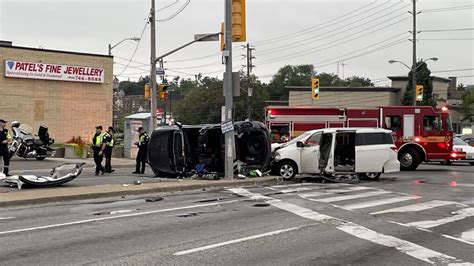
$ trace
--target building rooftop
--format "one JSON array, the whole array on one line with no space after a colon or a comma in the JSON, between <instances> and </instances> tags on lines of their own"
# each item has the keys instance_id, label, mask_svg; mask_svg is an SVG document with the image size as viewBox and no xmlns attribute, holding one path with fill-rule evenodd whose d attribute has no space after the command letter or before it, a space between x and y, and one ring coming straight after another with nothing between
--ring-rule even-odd
<instances>
[{"instance_id":1,"label":"building rooftop","mask_svg":"<svg viewBox=\"0 0 474 266\"><path fill-rule=\"evenodd\" d=\"M60 50L56 50L39 48L26 47L18 46L14 46L12 42L10 41L0 40L0 48L5 48L18 49L35 51L48 52L57 53L61 53L77 55L93 56L98 57L106 57L113 58L113 56L106 55L102 54L97 54L89 53L77 52Z\"/></svg>"},{"instance_id":2,"label":"building rooftop","mask_svg":"<svg viewBox=\"0 0 474 266\"><path fill-rule=\"evenodd\" d=\"M321 92L322 91L333 91L354 92L397 92L401 90L400 88L386 87L320 87ZM311 90L311 86L285 86L285 88L290 90L293 91L307 91Z\"/></svg>"},{"instance_id":3,"label":"building rooftop","mask_svg":"<svg viewBox=\"0 0 474 266\"><path fill-rule=\"evenodd\" d=\"M406 76L388 76L387 78L393 81L404 81L408 80L408 77ZM441 77L435 76L431 76L431 79L434 81L447 82L448 84L451 80L448 78Z\"/></svg>"}]
</instances>

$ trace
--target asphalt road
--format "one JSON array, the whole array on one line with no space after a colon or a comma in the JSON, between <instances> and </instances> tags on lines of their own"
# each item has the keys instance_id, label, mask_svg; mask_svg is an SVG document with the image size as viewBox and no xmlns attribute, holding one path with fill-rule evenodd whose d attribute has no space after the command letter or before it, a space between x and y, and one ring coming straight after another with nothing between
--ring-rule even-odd
<instances>
[{"instance_id":1,"label":"asphalt road","mask_svg":"<svg viewBox=\"0 0 474 266\"><path fill-rule=\"evenodd\" d=\"M48 205L1 209L0 220L0 264L5 265L124 264L140 265L145 264L199 265L210 264L268 265L361 264L384 265L410 265L463 263L474 264L474 166L453 166L423 165L421 171L400 173L385 176L380 182L365 182L357 184L333 184L313 182L286 184L270 187L255 187L161 194L163 201L145 202L149 196L68 202Z\"/></svg>"}]
</instances>

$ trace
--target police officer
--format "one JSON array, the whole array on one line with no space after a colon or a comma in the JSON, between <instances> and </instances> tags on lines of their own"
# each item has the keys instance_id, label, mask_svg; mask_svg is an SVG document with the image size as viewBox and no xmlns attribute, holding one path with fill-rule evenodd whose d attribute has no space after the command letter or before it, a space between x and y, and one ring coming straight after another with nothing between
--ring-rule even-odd
<instances>
[{"instance_id":1,"label":"police officer","mask_svg":"<svg viewBox=\"0 0 474 266\"><path fill-rule=\"evenodd\" d=\"M135 172L132 173L135 174L144 174L145 172L145 165L147 157L147 150L149 139L149 137L143 127L139 127L138 129L139 135L139 139L137 143L135 143L138 147L138 152L136 160L136 168Z\"/></svg>"},{"instance_id":2,"label":"police officer","mask_svg":"<svg viewBox=\"0 0 474 266\"><path fill-rule=\"evenodd\" d=\"M104 135L103 141L107 143L104 151L105 161L105 172L107 173L111 173L115 171L116 170L112 169L111 163L112 151L115 143L114 139L114 135L115 131L113 127L108 127L107 131Z\"/></svg>"},{"instance_id":3,"label":"police officer","mask_svg":"<svg viewBox=\"0 0 474 266\"><path fill-rule=\"evenodd\" d=\"M0 157L3 157L4 166L3 173L7 176L9 176L9 167L10 157L8 149L8 144L11 140L12 139L8 131L9 130L5 128L7 121L3 120L5 119L0 119Z\"/></svg>"},{"instance_id":4,"label":"police officer","mask_svg":"<svg viewBox=\"0 0 474 266\"><path fill-rule=\"evenodd\" d=\"M104 151L107 144L104 140L104 135L105 135L102 131L103 127L100 125L95 126L96 132L92 137L92 145L94 161L96 165L95 176L99 175L99 172L102 176L103 175L105 171L104 167L102 166L102 162L104 154Z\"/></svg>"}]
</instances>

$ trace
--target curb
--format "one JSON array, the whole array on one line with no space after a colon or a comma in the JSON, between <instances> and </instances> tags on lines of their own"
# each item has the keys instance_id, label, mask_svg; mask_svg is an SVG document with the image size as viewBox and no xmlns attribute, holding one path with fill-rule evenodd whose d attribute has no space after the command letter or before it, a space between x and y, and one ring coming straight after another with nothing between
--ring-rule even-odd
<instances>
[{"instance_id":1,"label":"curb","mask_svg":"<svg viewBox=\"0 0 474 266\"><path fill-rule=\"evenodd\" d=\"M155 186L160 183L146 183L141 185L140 187L134 186L124 188L122 185L104 185L88 187L86 188L99 189L115 188L115 190L109 191L101 191L86 193L81 193L69 195L57 195L34 198L13 200L9 201L0 201L0 207L12 207L24 205L33 205L49 203L75 200L96 199L109 197L124 196L138 195L165 192L171 192L204 189L212 189L228 187L254 186L257 185L271 185L278 184L278 179L275 177L269 177L261 179L231 180L210 181L200 184L187 184L179 182L169 186L159 187L161 186ZM74 190L79 188L64 188L64 190Z\"/></svg>"}]
</instances>

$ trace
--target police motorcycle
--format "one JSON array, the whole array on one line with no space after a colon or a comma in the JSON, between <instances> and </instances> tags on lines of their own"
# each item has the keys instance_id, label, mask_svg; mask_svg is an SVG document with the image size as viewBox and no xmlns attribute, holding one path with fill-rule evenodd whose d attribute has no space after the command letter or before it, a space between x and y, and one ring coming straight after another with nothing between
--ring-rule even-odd
<instances>
[{"instance_id":1,"label":"police motorcycle","mask_svg":"<svg viewBox=\"0 0 474 266\"><path fill-rule=\"evenodd\" d=\"M37 138L32 134L30 129L26 126L22 126L18 121L12 121L12 135L13 139L11 144L9 148L9 154L11 158L14 155L27 159L28 158L34 158L40 161L45 159L48 154L53 151L52 144L54 144L54 139L49 138L48 128L44 126L39 126Z\"/></svg>"}]
</instances>

